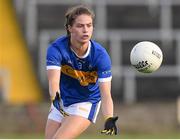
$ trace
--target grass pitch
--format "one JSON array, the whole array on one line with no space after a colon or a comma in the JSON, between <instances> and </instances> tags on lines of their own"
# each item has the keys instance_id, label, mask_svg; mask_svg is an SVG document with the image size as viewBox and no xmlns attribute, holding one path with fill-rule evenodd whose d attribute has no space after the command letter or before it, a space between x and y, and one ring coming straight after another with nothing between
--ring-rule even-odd
<instances>
[{"instance_id":1,"label":"grass pitch","mask_svg":"<svg viewBox=\"0 0 180 140\"><path fill-rule=\"evenodd\" d=\"M85 133L78 137L78 139L180 139L180 133L178 132L157 133L153 134L147 133L136 133L138 132L130 133L125 133L123 132L119 134L121 135L111 136L109 136L103 135L99 133ZM41 133L37 134L32 134L28 133L24 134L20 133L10 133L12 134L6 133L0 133L0 139L44 139L44 134Z\"/></svg>"}]
</instances>

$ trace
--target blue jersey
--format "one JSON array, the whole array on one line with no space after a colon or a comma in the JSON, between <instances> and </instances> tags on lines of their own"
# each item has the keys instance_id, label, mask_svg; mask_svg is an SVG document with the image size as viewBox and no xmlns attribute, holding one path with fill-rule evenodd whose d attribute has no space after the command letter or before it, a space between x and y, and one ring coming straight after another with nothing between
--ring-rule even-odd
<instances>
[{"instance_id":1,"label":"blue jersey","mask_svg":"<svg viewBox=\"0 0 180 140\"><path fill-rule=\"evenodd\" d=\"M50 69L57 69L61 70L60 83L60 91L64 106L68 106L74 103L81 102L88 102L95 103L99 101L100 101L100 90L98 84L98 82L102 82L111 81L112 76L111 69L111 61L109 56L105 49L99 44L96 42L92 40L89 41L89 45L86 54L82 57L77 56L77 55L71 48L69 44L69 37L65 36L63 36L54 41L48 48L47 51L46 62L46 66L47 70Z\"/></svg>"}]
</instances>

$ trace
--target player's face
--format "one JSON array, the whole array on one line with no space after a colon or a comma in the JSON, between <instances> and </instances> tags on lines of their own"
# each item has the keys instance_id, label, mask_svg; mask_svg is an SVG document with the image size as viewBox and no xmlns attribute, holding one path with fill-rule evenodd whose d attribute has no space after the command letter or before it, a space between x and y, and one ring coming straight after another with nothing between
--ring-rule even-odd
<instances>
[{"instance_id":1,"label":"player's face","mask_svg":"<svg viewBox=\"0 0 180 140\"><path fill-rule=\"evenodd\" d=\"M74 40L75 40L80 43L86 43L91 39L93 31L93 24L92 17L88 15L84 14L77 16L72 26L69 27L69 30L71 34L71 38Z\"/></svg>"}]
</instances>

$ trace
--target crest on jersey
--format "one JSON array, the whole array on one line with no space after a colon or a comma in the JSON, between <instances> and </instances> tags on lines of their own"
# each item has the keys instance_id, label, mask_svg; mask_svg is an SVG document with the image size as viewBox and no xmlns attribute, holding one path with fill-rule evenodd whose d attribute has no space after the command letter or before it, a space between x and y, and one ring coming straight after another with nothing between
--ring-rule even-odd
<instances>
[{"instance_id":1,"label":"crest on jersey","mask_svg":"<svg viewBox=\"0 0 180 140\"><path fill-rule=\"evenodd\" d=\"M80 62L78 62L78 68L81 69L82 69L82 63Z\"/></svg>"}]
</instances>

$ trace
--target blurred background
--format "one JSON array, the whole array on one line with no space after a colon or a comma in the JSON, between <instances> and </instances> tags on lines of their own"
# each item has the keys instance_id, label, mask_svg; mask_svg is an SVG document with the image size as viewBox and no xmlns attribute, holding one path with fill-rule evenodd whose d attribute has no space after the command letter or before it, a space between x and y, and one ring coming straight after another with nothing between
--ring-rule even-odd
<instances>
[{"instance_id":1,"label":"blurred background","mask_svg":"<svg viewBox=\"0 0 180 140\"><path fill-rule=\"evenodd\" d=\"M48 44L61 35L65 34L64 25L64 14L69 7L79 4L84 4L89 5L96 13L95 28L93 38L100 42L106 48L110 55L112 60L113 81L112 82L112 94L115 106L115 114L119 116L118 126L120 129L120 135L113 137L101 136L99 132L103 127L104 123L101 112L98 117L96 125L92 125L80 138L176 138L180 138L180 99L177 98L180 94L180 4L180 0L0 0L0 115L0 138L44 138L44 130L50 105L46 72L46 51ZM162 49L164 57L162 65L159 70L151 74L139 74L130 64L130 52L134 45L140 41L151 41L155 43Z\"/></svg>"}]
</instances>

